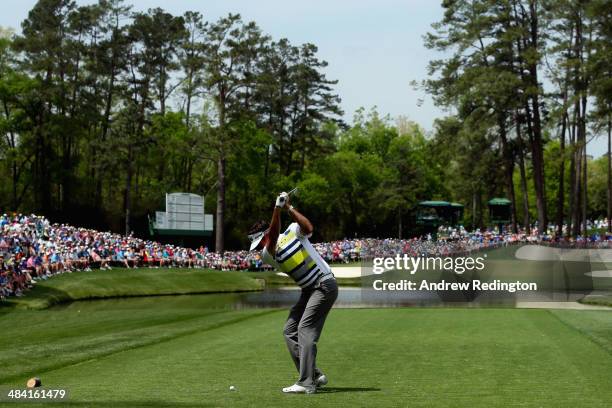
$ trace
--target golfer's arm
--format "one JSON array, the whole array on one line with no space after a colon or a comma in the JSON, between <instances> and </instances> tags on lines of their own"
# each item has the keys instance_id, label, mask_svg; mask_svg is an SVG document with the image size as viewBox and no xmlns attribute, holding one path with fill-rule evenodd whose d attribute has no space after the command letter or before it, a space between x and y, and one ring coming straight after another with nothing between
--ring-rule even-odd
<instances>
[{"instance_id":1,"label":"golfer's arm","mask_svg":"<svg viewBox=\"0 0 612 408\"><path fill-rule=\"evenodd\" d=\"M270 255L274 256L277 242L280 231L281 220L280 217L281 212L281 208L275 206L273 213L268 234L268 241L266 247Z\"/></svg>"},{"instance_id":2,"label":"golfer's arm","mask_svg":"<svg viewBox=\"0 0 612 408\"><path fill-rule=\"evenodd\" d=\"M294 221L297 222L300 227L301 233L305 235L310 235L313 231L313 226L311 222L303 215L294 208L290 207L288 212Z\"/></svg>"}]
</instances>

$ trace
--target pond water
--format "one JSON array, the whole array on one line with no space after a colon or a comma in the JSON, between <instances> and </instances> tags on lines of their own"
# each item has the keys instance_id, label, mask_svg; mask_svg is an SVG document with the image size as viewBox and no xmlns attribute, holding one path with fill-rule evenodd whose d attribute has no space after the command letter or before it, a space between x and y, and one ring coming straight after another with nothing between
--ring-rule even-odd
<instances>
[{"instance_id":1,"label":"pond water","mask_svg":"<svg viewBox=\"0 0 612 408\"><path fill-rule=\"evenodd\" d=\"M578 291L554 291L525 293L456 291L377 291L367 287L352 287L340 286L338 294L338 299L333 306L339 308L413 307L529 307L530 303L537 307L544 307L551 302L573 304L590 292ZM173 309L191 310L206 309L249 309L272 308L287 309L295 304L299 297L301 290L296 287L268 287L264 291L218 294L151 296L103 299L95 300L85 300L53 306L60 309L118 309L123 310L157 308L161 307Z\"/></svg>"},{"instance_id":2,"label":"pond water","mask_svg":"<svg viewBox=\"0 0 612 408\"><path fill-rule=\"evenodd\" d=\"M429 307L436 306L481 306L483 302L475 300L471 301L465 298L449 299L441 298L437 292L418 291L414 292L396 291L379 291L358 287L340 287L338 299L334 307L349 308L382 307L414 307L425 306ZM289 307L295 303L299 297L300 289L289 287L281 288L271 288L259 293L247 293L241 296L237 306L242 307ZM494 304L514 306L514 299L504 299L496 298Z\"/></svg>"},{"instance_id":3,"label":"pond water","mask_svg":"<svg viewBox=\"0 0 612 408\"><path fill-rule=\"evenodd\" d=\"M207 309L223 309L288 308L295 304L300 295L300 289L293 287L272 287L260 292L253 292L217 294L141 297L119 298L96 300L85 300L54 306L58 309L77 309L81 311L106 309L111 310L116 309L128 311L132 309L166 308L190 310ZM530 301L524 297L495 295L487 297L481 295L470 300L470 293L455 292L451 294L432 291L406 292L402 291L392 292L383 292L366 289L359 287L340 287L338 299L334 306L340 308L404 307L515 307L518 302ZM577 294L557 293L551 301L575 301L584 294ZM536 301L543 301L540 297Z\"/></svg>"}]
</instances>

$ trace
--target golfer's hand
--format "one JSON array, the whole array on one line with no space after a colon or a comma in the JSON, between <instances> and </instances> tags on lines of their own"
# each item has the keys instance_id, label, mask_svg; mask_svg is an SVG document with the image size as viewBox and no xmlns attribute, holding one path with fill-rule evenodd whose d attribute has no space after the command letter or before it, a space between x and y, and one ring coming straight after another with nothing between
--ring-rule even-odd
<instances>
[{"instance_id":1,"label":"golfer's hand","mask_svg":"<svg viewBox=\"0 0 612 408\"><path fill-rule=\"evenodd\" d=\"M277 198L275 203L276 207L280 208L284 208L287 204L289 200L289 197L287 193L286 192L282 192Z\"/></svg>"}]
</instances>

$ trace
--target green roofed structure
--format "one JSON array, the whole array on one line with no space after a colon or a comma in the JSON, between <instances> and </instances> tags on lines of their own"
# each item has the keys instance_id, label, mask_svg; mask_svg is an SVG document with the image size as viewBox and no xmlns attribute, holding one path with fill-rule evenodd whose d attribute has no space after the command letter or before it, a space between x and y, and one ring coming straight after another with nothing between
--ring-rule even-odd
<instances>
[{"instance_id":1,"label":"green roofed structure","mask_svg":"<svg viewBox=\"0 0 612 408\"><path fill-rule=\"evenodd\" d=\"M491 223L499 226L500 231L503 224L507 224L511 222L511 201L506 198L493 198L488 201L489 213L489 219Z\"/></svg>"},{"instance_id":2,"label":"green roofed structure","mask_svg":"<svg viewBox=\"0 0 612 408\"><path fill-rule=\"evenodd\" d=\"M425 232L429 232L435 235L439 226L442 225L452 225L450 226L462 225L463 214L464 206L459 203L443 201L423 201L418 204L416 219L416 224L422 228Z\"/></svg>"},{"instance_id":3,"label":"green roofed structure","mask_svg":"<svg viewBox=\"0 0 612 408\"><path fill-rule=\"evenodd\" d=\"M421 201L420 203L419 201L419 206L430 207L447 207L451 205L452 204L446 201Z\"/></svg>"},{"instance_id":4,"label":"green roofed structure","mask_svg":"<svg viewBox=\"0 0 612 408\"><path fill-rule=\"evenodd\" d=\"M450 215L450 225L463 225L464 205L455 202L451 202L449 211Z\"/></svg>"},{"instance_id":5,"label":"green roofed structure","mask_svg":"<svg viewBox=\"0 0 612 408\"><path fill-rule=\"evenodd\" d=\"M498 205L509 206L511 205L511 201L509 199L503 198L494 198L490 200L489 200L488 204L491 205Z\"/></svg>"},{"instance_id":6,"label":"green roofed structure","mask_svg":"<svg viewBox=\"0 0 612 408\"><path fill-rule=\"evenodd\" d=\"M417 225L421 226L430 233L432 230L436 230L443 220L443 209L449 207L451 203L444 201L423 201L418 204L416 219Z\"/></svg>"}]
</instances>

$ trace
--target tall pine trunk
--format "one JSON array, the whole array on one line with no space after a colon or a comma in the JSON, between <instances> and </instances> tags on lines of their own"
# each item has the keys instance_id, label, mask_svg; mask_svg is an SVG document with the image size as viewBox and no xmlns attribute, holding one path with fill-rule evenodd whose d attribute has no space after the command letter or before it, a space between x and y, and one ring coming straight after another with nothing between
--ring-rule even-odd
<instances>
[{"instance_id":1,"label":"tall pine trunk","mask_svg":"<svg viewBox=\"0 0 612 408\"><path fill-rule=\"evenodd\" d=\"M215 251L219 253L224 253L224 247L225 209L226 205L225 195L226 185L226 164L225 147L226 129L225 125L226 117L225 105L226 101L225 96L225 88L220 84L219 91L219 154L217 162L217 197L215 241Z\"/></svg>"},{"instance_id":2,"label":"tall pine trunk","mask_svg":"<svg viewBox=\"0 0 612 408\"><path fill-rule=\"evenodd\" d=\"M607 182L607 214L608 224L607 231L612 233L612 152L612 123L611 116L608 116L607 131L608 129L608 146L607 157L608 161Z\"/></svg>"},{"instance_id":3,"label":"tall pine trunk","mask_svg":"<svg viewBox=\"0 0 612 408\"><path fill-rule=\"evenodd\" d=\"M522 136L522 122L520 113L517 112L517 123L516 127L518 147L518 156L520 176L520 186L522 197L523 221L525 225L525 229L528 234L531 230L530 222L531 223L529 211L529 200L526 175L524 153L524 148Z\"/></svg>"},{"instance_id":4,"label":"tall pine trunk","mask_svg":"<svg viewBox=\"0 0 612 408\"><path fill-rule=\"evenodd\" d=\"M131 231L131 193L133 173L134 172L132 163L133 161L133 148L131 143L128 148L128 158L127 167L124 196L125 225L125 235L129 235Z\"/></svg>"},{"instance_id":5,"label":"tall pine trunk","mask_svg":"<svg viewBox=\"0 0 612 408\"><path fill-rule=\"evenodd\" d=\"M532 58L528 64L530 84L534 90L531 96L532 113L531 115L533 138L531 145L535 187L536 193L536 203L538 215L539 228L540 232L546 232L548 222L546 204L546 191L544 169L544 161L539 99L540 85L538 79L537 61ZM535 0L529 1L530 15L530 45L533 51L537 51L539 42L539 28L537 4Z\"/></svg>"},{"instance_id":6,"label":"tall pine trunk","mask_svg":"<svg viewBox=\"0 0 612 408\"><path fill-rule=\"evenodd\" d=\"M570 160L570 184L569 189L570 193L569 200L569 223L570 235L575 236L579 234L576 232L577 218L577 204L576 199L579 189L579 181L576 170L577 164L577 149L578 149L576 125L577 109L574 109L572 116L570 135L570 149L571 153Z\"/></svg>"},{"instance_id":7,"label":"tall pine trunk","mask_svg":"<svg viewBox=\"0 0 612 408\"><path fill-rule=\"evenodd\" d=\"M398 209L398 239L402 239L403 230L402 219L402 212L401 205Z\"/></svg>"},{"instance_id":8,"label":"tall pine trunk","mask_svg":"<svg viewBox=\"0 0 612 408\"><path fill-rule=\"evenodd\" d=\"M583 153L582 173L583 183L583 187L581 192L582 216L582 228L583 236L587 237L587 209L588 211L587 202L588 185L587 162L587 151L586 128L586 113L587 103L586 90L582 97L582 115L580 125L580 131L582 135Z\"/></svg>"},{"instance_id":9,"label":"tall pine trunk","mask_svg":"<svg viewBox=\"0 0 612 408\"><path fill-rule=\"evenodd\" d=\"M226 160L222 152L218 159L217 168L218 166L218 181L217 198L216 221L215 247L215 251L219 253L224 253L224 226L225 204L226 171L225 173Z\"/></svg>"},{"instance_id":10,"label":"tall pine trunk","mask_svg":"<svg viewBox=\"0 0 612 408\"><path fill-rule=\"evenodd\" d=\"M507 138L507 133L506 129L505 118L502 116L499 120L500 137L502 146L502 152L504 159L504 174L506 186L511 204L511 219L512 231L516 233L517 232L516 209L516 198L513 181L514 165L514 155L510 145L509 144Z\"/></svg>"},{"instance_id":11,"label":"tall pine trunk","mask_svg":"<svg viewBox=\"0 0 612 408\"><path fill-rule=\"evenodd\" d=\"M561 133L560 136L560 153L559 176L559 187L557 201L557 215L556 219L557 229L557 236L560 237L563 235L564 211L564 206L565 196L564 192L565 186L564 187L565 171L565 136L567 128L567 112L564 112L563 116Z\"/></svg>"}]
</instances>

